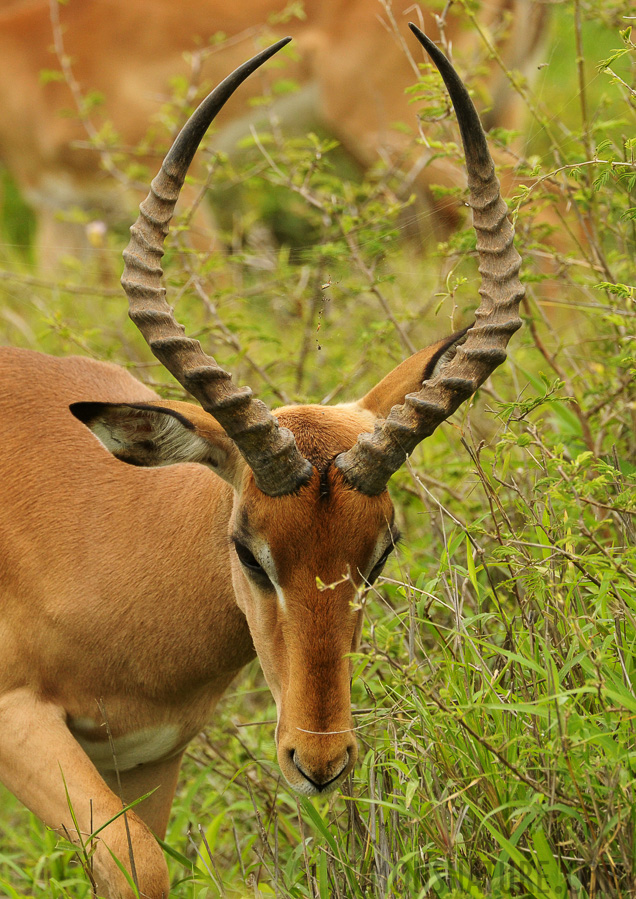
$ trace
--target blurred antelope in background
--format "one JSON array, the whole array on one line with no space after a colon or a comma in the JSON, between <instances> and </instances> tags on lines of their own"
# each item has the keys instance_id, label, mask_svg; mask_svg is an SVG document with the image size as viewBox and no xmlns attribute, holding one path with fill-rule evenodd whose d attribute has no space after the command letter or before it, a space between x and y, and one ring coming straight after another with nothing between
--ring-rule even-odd
<instances>
[{"instance_id":1,"label":"blurred antelope in background","mask_svg":"<svg viewBox=\"0 0 636 899\"><path fill-rule=\"evenodd\" d=\"M443 54L413 25L413 31L441 71L457 113L464 146L482 281L475 324L410 356L357 402L334 406L300 405L270 411L188 338L176 322L161 287L163 243L190 161L212 119L246 77L288 42L284 39L241 66L200 105L171 148L131 231L123 280L131 315L155 355L201 405L165 401L120 368L87 358L54 358L6 347L0 354L0 399L4 432L1 457L0 534L0 779L49 826L93 847L95 890L111 899L140 895L157 899L169 893L168 871L154 835L164 837L184 749L210 718L217 702L239 670L257 654L277 706L276 744L280 767L291 789L309 797L333 791L354 768L357 752L350 701L351 653L358 647L363 620L359 594L378 577L399 536L386 483L417 445L465 401L506 357L506 344L519 326L519 258L480 120L465 88ZM150 796L122 816L122 806L150 792ZM320 591L317 579L333 588ZM126 878L112 856L127 868Z\"/></svg>"},{"instance_id":2,"label":"blurred antelope in background","mask_svg":"<svg viewBox=\"0 0 636 899\"><path fill-rule=\"evenodd\" d=\"M407 88L417 80L419 70L407 48L407 16L416 16L427 34L442 32L446 44L470 71L481 69L488 126L517 127L522 107L501 66L496 63L461 5L438 16L426 5L407 0L303 0L304 16L280 16L286 0L241 3L215 0L71 0L5 0L0 5L0 52L4 74L0 88L0 157L38 217L37 258L49 269L62 255L79 251L87 236L70 213L77 208L107 221L126 221L140 197L126 197L127 177L118 167L117 151L129 153L145 141L147 128L171 96L174 76L214 85L259 46L263 34L289 33L294 37L298 60L289 59L279 74L296 81L302 89L273 108L285 126L304 130L320 122L366 170L381 158L401 164L405 177L404 194L415 191L433 213L426 226L439 239L458 223L458 199L433 199L430 185L457 186L458 173L454 165L421 146L413 152L416 131ZM479 25L507 69L529 75L545 30L547 5L529 0L491 0L478 13ZM263 93L264 79L255 79L228 105L225 134L216 135L213 146L231 151L239 137L249 133L250 101ZM202 242L209 246L211 229L200 213L196 224L206 232ZM95 108L84 101L97 93L104 101ZM221 44L209 43L217 33L228 36ZM194 188L186 186L189 202L196 196ZM42 79L41 74L54 71L58 76ZM408 124L410 135L394 125ZM142 156L154 169L155 160ZM85 108L81 121L77 106Z\"/></svg>"}]
</instances>

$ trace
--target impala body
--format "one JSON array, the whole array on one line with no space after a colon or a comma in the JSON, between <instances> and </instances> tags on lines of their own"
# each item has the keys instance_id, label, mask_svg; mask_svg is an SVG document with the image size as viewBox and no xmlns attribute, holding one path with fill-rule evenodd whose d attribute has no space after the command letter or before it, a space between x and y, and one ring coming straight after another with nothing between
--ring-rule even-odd
<instances>
[{"instance_id":1,"label":"impala body","mask_svg":"<svg viewBox=\"0 0 636 899\"><path fill-rule=\"evenodd\" d=\"M505 358L505 346L519 322L519 259L480 121L465 89L442 53L416 28L412 28L441 71L456 108L465 148L482 281L475 325L418 352L393 370L359 401L339 406L293 406L270 412L185 334L174 318L161 285L163 242L191 160L210 122L239 85L288 41L283 40L236 69L199 107L175 141L132 228L123 279L131 316L156 356L202 405L164 401L118 367L82 358L56 359L9 348L0 352L0 397L5 435L1 451L0 544L0 779L50 827L92 846L96 890L112 899L166 897L169 887L166 863L153 835L164 836L184 747L209 719L217 701L240 668L257 653L278 708L276 740L280 768L292 789L313 796L336 788L355 765L357 751L350 704L350 654L358 646L362 621L358 592L378 576L398 537L387 482L414 447L462 403ZM143 802L121 815L122 805L153 791Z\"/></svg>"},{"instance_id":2,"label":"impala body","mask_svg":"<svg viewBox=\"0 0 636 899\"><path fill-rule=\"evenodd\" d=\"M295 79L303 90L278 104L277 113L288 127L322 123L365 169L383 156L396 160L409 172L409 190L418 190L424 202L432 203L429 184L456 185L456 169L431 158L423 146L409 162L403 155L412 142L394 123L415 124L406 89L417 80L417 69L406 53L407 16L419 15L423 29L436 34L435 10L414 6L412 0L392 0L390 7L394 26L382 0L304 0L304 18L293 17L277 25L273 17L287 6L286 0L250 0L249 4L218 0L78 0L52 5L61 27L53 28L50 0L5 0L0 6L0 56L5 74L0 87L0 156L36 212L39 224L38 247L40 261L46 266L87 240L71 211L77 207L110 220L126 220L133 206L116 174L105 169L112 161L90 146L90 127L99 132L105 120L113 124L116 147L135 148L145 139L149 124L160 117L160 108L172 95L172 78L192 76L186 55L206 48L214 35L222 33L229 38L210 53L201 53L202 70L194 75L195 82L213 85L254 51L263 32L292 34L299 58L266 77L270 85L279 78ZM479 22L508 68L529 75L544 33L546 5L528 0L491 0L479 11ZM500 65L490 61L483 67L490 126L517 127L520 103ZM444 17L446 39L464 65L473 69L484 62L485 48L463 11L451 9ZM263 93L263 79L257 78L229 104L225 135L216 138L216 146L229 151L248 130L249 100ZM79 96L74 96L65 78L42 79L41 72L60 71L59 55L67 59L77 95L101 94L104 104L90 110L83 124L76 115ZM457 221L457 201L437 203L429 225L439 236ZM200 214L197 224L209 246L210 223ZM189 201L196 192L186 186ZM100 142L108 150L108 136Z\"/></svg>"}]
</instances>

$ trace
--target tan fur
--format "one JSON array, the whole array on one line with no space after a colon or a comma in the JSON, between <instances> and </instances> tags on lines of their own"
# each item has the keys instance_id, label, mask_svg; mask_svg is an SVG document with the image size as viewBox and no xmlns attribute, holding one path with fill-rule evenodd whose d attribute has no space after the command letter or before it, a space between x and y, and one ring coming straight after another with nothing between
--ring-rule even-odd
<instances>
[{"instance_id":1,"label":"tan fur","mask_svg":"<svg viewBox=\"0 0 636 899\"><path fill-rule=\"evenodd\" d=\"M120 775L126 803L156 789L128 818L141 893L154 899L167 895L166 866L150 832L164 836L183 749L209 719L219 698L240 669L257 652L278 708L277 745L281 770L293 788L309 796L335 788L354 767L357 752L350 706L350 652L357 648L362 624L357 592L393 540L393 507L387 492L372 498L348 487L330 461L373 427L375 414L363 405L286 407L276 413L316 468L310 481L295 494L272 498L260 492L237 450L213 419L196 405L162 400L120 368L80 357L56 359L25 350L0 349L0 411L5 435L0 462L0 605L0 779L49 826L75 835L66 789L83 838L121 809L105 723L121 753ZM130 868L124 822L121 817L99 835L94 867L100 890L111 899L132 896L108 849ZM146 457L148 441L169 422L173 433L165 445L169 459L201 458L201 442L207 442L217 475L204 465L187 463L151 468L128 465L109 454L83 421L130 461ZM391 374L377 388L385 403L401 403L414 378L411 369L426 370L440 353L437 344ZM254 579L239 561L233 537L264 559L272 580Z\"/></svg>"},{"instance_id":2,"label":"tan fur","mask_svg":"<svg viewBox=\"0 0 636 899\"><path fill-rule=\"evenodd\" d=\"M0 404L8 439L3 441L0 516L1 654L0 694L0 778L51 827L73 829L60 772L64 773L75 813L88 834L92 801L93 829L117 813L122 806L73 739L65 722L82 717L97 720L92 739L106 741L100 701L115 736L159 723L179 725L181 749L198 732L237 671L255 654L244 618L236 606L228 573L230 564L226 528L233 491L201 465L183 465L158 469L135 469L111 457L67 408L77 400L146 401L158 398L121 369L82 358L59 360L24 351L3 349L1 359ZM160 796L140 811L146 824L161 837L164 833L181 754L157 763L151 788L144 786L145 768L124 774L124 797L128 802L161 784ZM165 887L165 862L138 815L131 814L137 869L152 883L155 877ZM101 837L125 863L129 857L122 818ZM106 849L98 849L95 868L104 886L120 879ZM122 884L108 896L130 896ZM163 895L154 885L143 890L152 897ZM221 524L217 538L209 532Z\"/></svg>"},{"instance_id":3,"label":"tan fur","mask_svg":"<svg viewBox=\"0 0 636 899\"><path fill-rule=\"evenodd\" d=\"M403 47L411 44L406 22L412 17L432 36L439 34L433 13L406 0L393 0L391 8L399 33L394 32L381 0L304 0L305 17L266 28L267 20L286 6L285 0L252 0L248 3L207 0L72 0L58 6L64 47L81 93L100 92L106 104L89 117L97 125L110 120L124 147L137 147L162 102L170 96L171 79L189 72L183 54L206 47L211 36L222 31L230 39L205 58L201 81L213 86L252 52L262 31L291 35L300 60L275 73L251 79L230 102L220 124L236 123L234 130L216 143L227 150L248 127L238 123L249 109L249 100L279 76L295 78L304 88L305 104L295 102L279 113L305 128L308 119L320 120L365 169L376 162L380 153L396 160L413 142L393 125L412 122L413 114L405 89L416 81L416 72ZM37 213L40 224L39 241L40 258L45 264L77 247L78 234L57 215L78 206L112 219L128 216L121 186L103 171L98 151L87 147L87 131L75 116L61 113L75 110L75 101L64 79L41 83L40 72L61 68L54 49L49 0L14 0L0 8L0 55L6 75L0 83L0 156ZM499 0L483 4L479 23L496 45L506 65L528 74L545 27L545 5L526 0ZM485 90L495 101L487 125L517 126L520 106L498 64L490 63ZM445 36L457 59L470 68L484 50L475 31L468 31L465 14L459 9L445 16ZM420 148L418 158L400 162L408 173L412 169L413 185L430 203L429 184L455 185L457 172L438 161L426 166L426 152ZM458 208L440 203L431 226L440 235L456 222Z\"/></svg>"}]
</instances>

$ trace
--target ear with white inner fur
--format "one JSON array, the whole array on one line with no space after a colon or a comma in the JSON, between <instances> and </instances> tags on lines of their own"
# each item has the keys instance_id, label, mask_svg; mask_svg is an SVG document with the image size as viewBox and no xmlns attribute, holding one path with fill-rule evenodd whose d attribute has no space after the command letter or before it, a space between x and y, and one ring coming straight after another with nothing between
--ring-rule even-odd
<instances>
[{"instance_id":1,"label":"ear with white inner fur","mask_svg":"<svg viewBox=\"0 0 636 899\"><path fill-rule=\"evenodd\" d=\"M371 412L378 418L386 418L393 406L403 404L406 395L420 390L423 382L436 376L440 368L454 356L456 349L463 341L469 328L466 328L414 354L399 365L384 378L358 402L357 406Z\"/></svg>"},{"instance_id":2,"label":"ear with white inner fur","mask_svg":"<svg viewBox=\"0 0 636 899\"><path fill-rule=\"evenodd\" d=\"M190 403L161 401L156 403L123 404L94 402L78 402L70 406L71 413L88 427L107 450L120 460L135 466L158 467L187 462L196 462L209 467L230 484L237 484L241 477L243 465L238 449L211 415Z\"/></svg>"}]
</instances>

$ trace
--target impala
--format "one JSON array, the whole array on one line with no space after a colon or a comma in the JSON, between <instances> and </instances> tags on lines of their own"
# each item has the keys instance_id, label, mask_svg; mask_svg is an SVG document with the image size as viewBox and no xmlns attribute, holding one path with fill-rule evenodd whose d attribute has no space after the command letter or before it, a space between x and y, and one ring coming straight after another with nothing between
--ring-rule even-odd
<instances>
[{"instance_id":1,"label":"impala","mask_svg":"<svg viewBox=\"0 0 636 899\"><path fill-rule=\"evenodd\" d=\"M288 5L287 0L178 0L3 0L0 4L0 52L4 75L0 85L0 159L9 169L38 218L37 246L40 263L49 266L86 239L71 213L76 207L111 221L126 221L139 198L130 203L123 185L127 179L113 162L108 136L99 132L105 120L113 124L117 146L129 149L145 142L148 123L158 119L162 105L172 95L171 80L178 76L213 85L250 54L263 31L291 33L300 59L288 59L281 76L295 80L302 90L281 100L274 109L287 127L321 123L365 169L382 157L400 162L408 176L408 190L417 191L430 207L430 184L455 185L456 170L422 146L412 153L414 141L394 124L414 122L406 90L417 78L417 68L405 51L407 15L419 14L421 27L429 33L444 21L445 40L466 67L483 70L483 86L490 109L488 126L517 127L521 104L502 67L493 59L463 9L452 5L438 18L434 12L444 4L426 3L415 9L411 0L304 0L304 15L276 24L272 19ZM505 67L529 76L545 30L547 4L533 0L488 0L478 12L479 27L493 45ZM248 130L249 101L263 92L263 83L257 78L230 105L225 120L233 125L215 138L215 146L229 151ZM435 215L427 218L427 226L440 236L458 221L458 202L447 198L434 202ZM98 93L104 104L85 113L83 121L73 113L86 97ZM210 222L200 215L201 246L209 246ZM41 79L41 72L60 70L62 60L66 65L66 78ZM209 43L217 32L228 36L223 44ZM185 56L194 53L196 62L191 72ZM197 194L191 186L188 201Z\"/></svg>"},{"instance_id":2,"label":"impala","mask_svg":"<svg viewBox=\"0 0 636 899\"><path fill-rule=\"evenodd\" d=\"M0 356L3 432L0 515L2 622L0 626L0 778L49 827L83 842L95 831L94 874L98 890L112 899L135 894L113 857L125 864L141 895L155 899L169 894L167 867L153 835L164 836L184 748L209 720L217 701L239 670L257 653L277 707L276 743L280 767L291 788L309 797L335 789L354 768L357 753L350 704L350 653L358 647L362 621L356 593L377 578L398 537L387 482L419 443L464 402L505 358L507 341L519 325L519 258L480 121L468 93L444 56L415 26L411 27L443 75L457 113L465 152L482 282L475 325L429 346L403 362L357 402L332 407L300 405L269 411L186 335L175 320L160 283L162 246L179 192L197 146L214 116L244 79L288 41L284 39L244 64L214 90L183 128L156 177L131 234L122 281L130 303L130 315L161 362L202 405L163 400L120 368L85 358L51 358L28 351L5 349ZM123 815L122 806L152 791L151 796ZM321 593L316 579L335 586Z\"/></svg>"}]
</instances>

